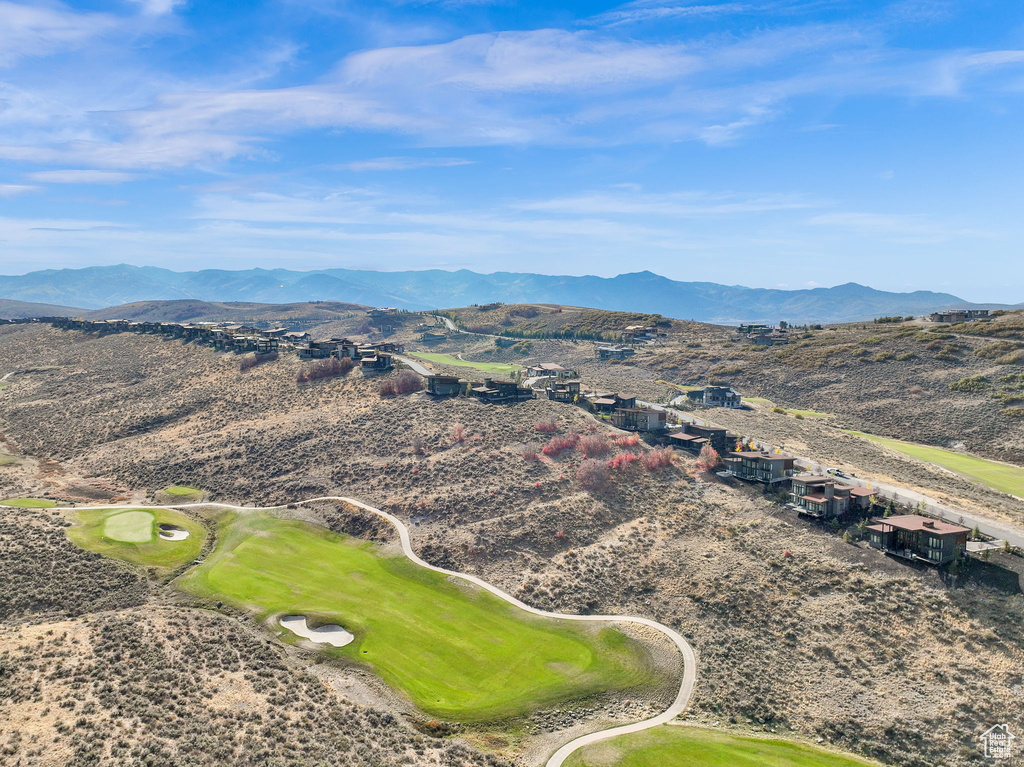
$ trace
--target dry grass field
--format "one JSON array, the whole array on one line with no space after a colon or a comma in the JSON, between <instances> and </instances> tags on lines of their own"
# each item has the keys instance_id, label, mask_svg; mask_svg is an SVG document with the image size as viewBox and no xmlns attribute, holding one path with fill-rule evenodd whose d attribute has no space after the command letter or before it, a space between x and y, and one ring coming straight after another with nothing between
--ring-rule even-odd
<instances>
[{"instance_id":1,"label":"dry grass field","mask_svg":"<svg viewBox=\"0 0 1024 767\"><path fill-rule=\"evenodd\" d=\"M1020 558L999 553L953 577L935 570L910 568L799 519L754 489L697 478L688 458L653 472L628 461L594 485L580 482L581 450L535 457L551 436L533 427L554 418L562 435L572 432L605 439L614 454L645 449L612 445L604 427L576 407L536 400L513 406L487 406L465 398L434 402L425 393L381 398L378 381L353 372L348 377L298 384L299 361L289 356L241 373L236 357L159 338L125 335L100 338L35 326L0 328L5 365L28 372L0 394L0 426L5 450L23 464L0 468L0 496L82 497L88 487L128 494L135 503L174 484L202 488L211 500L280 505L312 495L346 494L389 510L410 522L416 548L431 563L482 575L535 606L566 611L640 614L675 627L692 639L701 662L691 719L707 725L726 720L753 731L797 734L895 765L982 765L976 735L998 721L1024 731L1024 605ZM843 368L809 368L807 389L792 381L805 369L769 353L727 346L729 330L706 327L705 336L676 336L671 345L643 348L632 365L596 364L591 343L534 339L529 350L496 347L492 339L457 338L436 350L494 362L552 361L580 369L589 383L654 399L674 392L656 379L685 384L727 376L746 393L765 396L789 407L835 413L844 425L872 428L872 388L845 404L825 386L814 395L813 376L846 376L847 393L871 380L901 392L913 377L904 363L851 361ZM952 421L999 413L980 394L951 391L945 382L972 374L982 358L962 349L959 362L920 368L934 399L918 411L890 405L891 422L919 441L938 430L930 421L911 434L910 420L950 404ZM550 731L610 717L639 716L644 703L605 702L536 715L530 726ZM251 625L204 612L172 613L179 635L205 637L207 631L243 632L263 648ZM788 415L747 411L729 417L753 419L744 433L766 428L794 437L813 422ZM391 724L395 746L380 757L380 764L398 763L417 736L403 724ZM91 617L78 635L84 663L91 663L98 634L112 617ZM40 656L36 640L18 645L17 634L37 628L13 628L3 647L19 664ZM336 733L358 745L360 720L340 701ZM897 328L880 345L914 344L921 360L932 352ZM501 758L520 759L526 752L514 738L500 746ZM459 742L428 740L425 753L438 755ZM1013 439L1000 437L988 453L1010 456ZM314 717L298 685L297 719ZM35 711L21 698L2 702L10 712ZM265 700L286 700L278 687L267 687ZM70 727L76 716L50 704ZM479 753L457 764L487 764ZM987 424L970 433L993 439ZM86 730L82 742L96 744L94 730Z\"/></svg>"}]
</instances>

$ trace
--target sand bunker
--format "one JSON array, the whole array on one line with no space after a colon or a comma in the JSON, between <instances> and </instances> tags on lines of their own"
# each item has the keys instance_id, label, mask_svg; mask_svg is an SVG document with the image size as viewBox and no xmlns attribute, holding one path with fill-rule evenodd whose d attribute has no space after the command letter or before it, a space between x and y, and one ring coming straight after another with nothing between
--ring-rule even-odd
<instances>
[{"instance_id":1,"label":"sand bunker","mask_svg":"<svg viewBox=\"0 0 1024 767\"><path fill-rule=\"evenodd\" d=\"M306 617L302 615L290 615L279 618L279 623L283 627L302 637L317 643L329 644L336 647L342 647L351 643L355 636L339 625L330 624L311 629L307 624Z\"/></svg>"},{"instance_id":2,"label":"sand bunker","mask_svg":"<svg viewBox=\"0 0 1024 767\"><path fill-rule=\"evenodd\" d=\"M160 530L159 535L162 539L174 541L183 540L189 537L190 533L188 531L173 525L167 524L162 524L158 526Z\"/></svg>"}]
</instances>

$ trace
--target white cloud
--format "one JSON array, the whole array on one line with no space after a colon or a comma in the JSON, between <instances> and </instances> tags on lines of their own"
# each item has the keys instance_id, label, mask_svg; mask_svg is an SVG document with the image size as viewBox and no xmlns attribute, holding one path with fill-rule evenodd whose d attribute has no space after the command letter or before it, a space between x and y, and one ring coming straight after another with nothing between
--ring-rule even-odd
<instances>
[{"instance_id":1,"label":"white cloud","mask_svg":"<svg viewBox=\"0 0 1024 767\"><path fill-rule=\"evenodd\" d=\"M606 192L596 192L546 200L516 203L515 207L522 210L560 214L596 216L606 215L646 217L699 218L770 212L798 210L821 207L823 203L795 195L745 195L690 191L669 193L644 193L614 194Z\"/></svg>"},{"instance_id":2,"label":"white cloud","mask_svg":"<svg viewBox=\"0 0 1024 767\"><path fill-rule=\"evenodd\" d=\"M637 0L593 17L592 21L597 24L612 26L652 21L663 22L673 19L732 14L752 10L750 5L732 2L705 4L697 4L678 2L664 2L660 0Z\"/></svg>"},{"instance_id":3,"label":"white cloud","mask_svg":"<svg viewBox=\"0 0 1024 767\"><path fill-rule=\"evenodd\" d=\"M38 171L26 174L31 180L44 183L71 184L115 184L130 181L140 177L136 174L112 171L81 169L69 169L65 170Z\"/></svg>"},{"instance_id":4,"label":"white cloud","mask_svg":"<svg viewBox=\"0 0 1024 767\"><path fill-rule=\"evenodd\" d=\"M365 160L355 161L338 166L337 168L355 171L395 171L437 167L453 167L474 164L471 160L459 158L428 158L406 157L381 157Z\"/></svg>"},{"instance_id":5,"label":"white cloud","mask_svg":"<svg viewBox=\"0 0 1024 767\"><path fill-rule=\"evenodd\" d=\"M0 3L0 66L9 66L22 57L47 55L58 50L83 44L89 39L109 30L117 24L116 17L101 13L78 13L59 3L48 5L28 5L5 1Z\"/></svg>"},{"instance_id":6,"label":"white cloud","mask_svg":"<svg viewBox=\"0 0 1024 767\"><path fill-rule=\"evenodd\" d=\"M9 198L32 191L36 191L38 187L30 185L6 184L0 184L0 198Z\"/></svg>"},{"instance_id":7,"label":"white cloud","mask_svg":"<svg viewBox=\"0 0 1024 767\"><path fill-rule=\"evenodd\" d=\"M991 239L997 236L992 232L966 227L959 227L922 215L913 215L861 212L834 212L808 218L807 223L814 226L831 227L886 241L910 244L932 244L946 242L955 238L970 238Z\"/></svg>"}]
</instances>

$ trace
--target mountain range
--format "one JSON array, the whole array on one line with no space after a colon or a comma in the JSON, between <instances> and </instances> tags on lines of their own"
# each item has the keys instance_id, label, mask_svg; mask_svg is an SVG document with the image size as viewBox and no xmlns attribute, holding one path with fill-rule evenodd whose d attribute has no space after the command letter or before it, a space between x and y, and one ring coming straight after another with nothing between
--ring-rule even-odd
<instances>
[{"instance_id":1,"label":"mountain range","mask_svg":"<svg viewBox=\"0 0 1024 767\"><path fill-rule=\"evenodd\" d=\"M97 309L139 301L188 299L218 302L289 303L315 301L332 301L415 310L453 307L498 301L508 303L551 303L614 310L655 313L671 317L724 324L755 322L825 323L866 320L877 316L920 314L940 309L999 305L972 304L950 294L925 291L905 293L885 292L851 282L837 287L788 290L729 286L706 282L679 282L645 271L608 278L592 276L559 276L524 273L427 270L393 272L339 269L296 271L283 269L211 270L180 272L149 266L118 265L41 271L15 276L0 276L0 299Z\"/></svg>"}]
</instances>

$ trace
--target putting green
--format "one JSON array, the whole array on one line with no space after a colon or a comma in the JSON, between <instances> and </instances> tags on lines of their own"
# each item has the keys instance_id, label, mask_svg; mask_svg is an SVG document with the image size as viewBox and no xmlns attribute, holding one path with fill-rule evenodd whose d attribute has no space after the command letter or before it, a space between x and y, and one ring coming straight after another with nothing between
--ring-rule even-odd
<instances>
[{"instance_id":1,"label":"putting green","mask_svg":"<svg viewBox=\"0 0 1024 767\"><path fill-rule=\"evenodd\" d=\"M77 524L66 531L69 539L79 547L111 557L141 565L165 569L173 569L193 561L200 554L207 533L203 526L180 512L170 509L141 510L137 509L105 508L75 511ZM171 525L189 532L187 539L169 540L158 535L161 523Z\"/></svg>"},{"instance_id":2,"label":"putting green","mask_svg":"<svg viewBox=\"0 0 1024 767\"><path fill-rule=\"evenodd\" d=\"M485 721L520 715L601 691L636 687L654 682L644 647L614 629L532 616L485 591L414 564L403 556L385 555L379 547L300 522L279 519L263 513L225 514L220 520L217 549L204 563L178 581L181 588L194 594L231 602L267 617L280 614L314 615L317 623L338 623L355 635L355 641L343 648L323 648L325 654L350 657L370 664L387 683L406 694L421 710L446 719Z\"/></svg>"},{"instance_id":3,"label":"putting green","mask_svg":"<svg viewBox=\"0 0 1024 767\"><path fill-rule=\"evenodd\" d=\"M198 495L202 493L201 489L196 488L189 486L169 486L162 491L165 493L174 496L187 496Z\"/></svg>"},{"instance_id":4,"label":"putting green","mask_svg":"<svg viewBox=\"0 0 1024 767\"><path fill-rule=\"evenodd\" d=\"M32 498L13 498L0 501L0 504L8 506L24 508L50 508L57 505L55 501Z\"/></svg>"},{"instance_id":5,"label":"putting green","mask_svg":"<svg viewBox=\"0 0 1024 767\"><path fill-rule=\"evenodd\" d=\"M103 524L103 536L116 542L142 543L151 541L154 537L153 524L155 517L150 511L127 511L109 516Z\"/></svg>"},{"instance_id":6,"label":"putting green","mask_svg":"<svg viewBox=\"0 0 1024 767\"><path fill-rule=\"evenodd\" d=\"M570 756L565 767L862 767L878 764L851 756L835 753L793 741L759 738L685 726L664 726L623 736L589 746Z\"/></svg>"}]
</instances>

